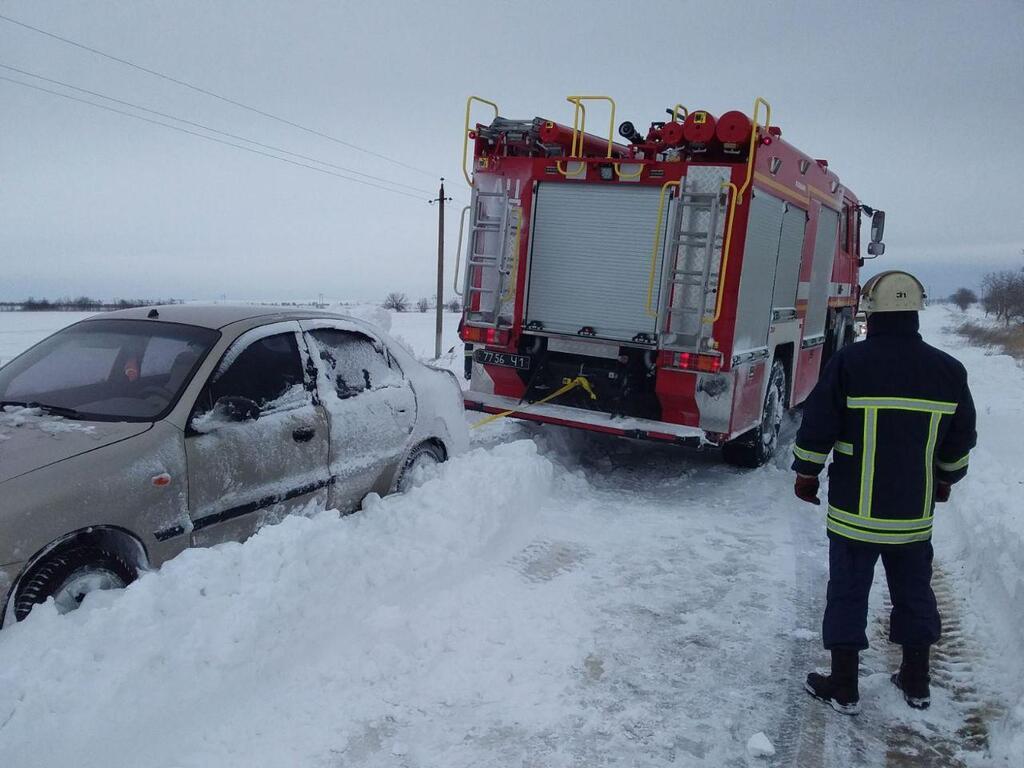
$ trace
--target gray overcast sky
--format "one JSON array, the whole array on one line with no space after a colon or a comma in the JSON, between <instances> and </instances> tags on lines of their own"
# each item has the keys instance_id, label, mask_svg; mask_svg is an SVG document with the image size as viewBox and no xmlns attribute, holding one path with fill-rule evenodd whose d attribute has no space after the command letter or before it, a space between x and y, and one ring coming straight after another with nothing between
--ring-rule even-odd
<instances>
[{"instance_id":1,"label":"gray overcast sky","mask_svg":"<svg viewBox=\"0 0 1024 768\"><path fill-rule=\"evenodd\" d=\"M423 174L288 127L0 20L0 62L359 171L431 191L443 173L454 196L468 198L460 164L462 110L468 93L497 100L505 116L571 119L566 93L607 93L618 100L618 118L645 125L677 101L718 114L767 96L786 138L815 157L823 157L864 201L887 210L887 255L874 264L915 269L939 294L989 268L1021 264L1024 244L1024 4L1019 0L956 2L551 2L348 2L200 0L96 2L0 0L0 13L266 110L428 172ZM284 299L313 297L376 298L395 288L416 296L432 294L437 212L425 201L370 188L0 81L0 298L67 294ZM448 260L453 257L460 200L449 209ZM52 86L0 69L0 75Z\"/></svg>"}]
</instances>

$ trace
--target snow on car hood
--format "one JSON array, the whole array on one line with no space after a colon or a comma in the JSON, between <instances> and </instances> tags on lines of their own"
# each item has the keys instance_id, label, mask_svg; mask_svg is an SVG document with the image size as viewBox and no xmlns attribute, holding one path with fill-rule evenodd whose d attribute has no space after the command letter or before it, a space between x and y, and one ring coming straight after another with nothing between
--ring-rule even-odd
<instances>
[{"instance_id":1,"label":"snow on car hood","mask_svg":"<svg viewBox=\"0 0 1024 768\"><path fill-rule=\"evenodd\" d=\"M150 423L106 422L90 422L68 419L43 413L38 408L6 407L0 410L0 483L34 470L139 434L150 428Z\"/></svg>"}]
</instances>

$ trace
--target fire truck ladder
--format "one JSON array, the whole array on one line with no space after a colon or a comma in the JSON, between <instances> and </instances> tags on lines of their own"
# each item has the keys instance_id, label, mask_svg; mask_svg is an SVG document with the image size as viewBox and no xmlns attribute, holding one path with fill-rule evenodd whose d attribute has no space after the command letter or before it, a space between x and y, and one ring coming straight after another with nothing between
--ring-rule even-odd
<instances>
[{"instance_id":1,"label":"fire truck ladder","mask_svg":"<svg viewBox=\"0 0 1024 768\"><path fill-rule=\"evenodd\" d=\"M511 298L515 287L515 270L522 226L521 209L513 204L505 192L485 192L474 188L472 195L470 234L468 240L464 285L467 321L474 326L497 328L502 318L502 305ZM494 207L500 207L499 215L494 215Z\"/></svg>"},{"instance_id":2,"label":"fire truck ladder","mask_svg":"<svg viewBox=\"0 0 1024 768\"><path fill-rule=\"evenodd\" d=\"M718 274L721 255L723 234L720 230L724 203L720 192L693 192L681 191L676 200L673 222L666 245L658 327L663 330L662 348L673 350L699 351L710 330L708 304L717 292Z\"/></svg>"}]
</instances>

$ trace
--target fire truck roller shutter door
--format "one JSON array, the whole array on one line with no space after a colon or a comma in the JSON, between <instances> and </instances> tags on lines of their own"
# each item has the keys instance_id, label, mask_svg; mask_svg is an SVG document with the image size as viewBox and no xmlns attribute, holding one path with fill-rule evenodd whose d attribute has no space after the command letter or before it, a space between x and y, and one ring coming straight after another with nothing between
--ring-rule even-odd
<instances>
[{"instance_id":1,"label":"fire truck roller shutter door","mask_svg":"<svg viewBox=\"0 0 1024 768\"><path fill-rule=\"evenodd\" d=\"M808 291L808 302L803 336L805 340L824 336L829 289L831 281L839 226L839 212L821 204L817 219L811 276Z\"/></svg>"},{"instance_id":2,"label":"fire truck roller shutter door","mask_svg":"<svg viewBox=\"0 0 1024 768\"><path fill-rule=\"evenodd\" d=\"M778 261L773 294L773 310L781 312L779 319L795 316L795 310L802 250L807 220L806 211L790 203L786 203L778 254Z\"/></svg>"},{"instance_id":3,"label":"fire truck roller shutter door","mask_svg":"<svg viewBox=\"0 0 1024 768\"><path fill-rule=\"evenodd\" d=\"M596 337L629 342L639 333L655 334L656 320L647 313L648 287L660 192L659 187L625 187L580 183L539 183L535 205L526 318L528 323L538 321L546 332L576 336L583 327L593 327ZM662 249L656 260L656 275L661 273ZM670 218L664 216L663 229ZM660 237L665 243L664 228Z\"/></svg>"},{"instance_id":4,"label":"fire truck roller shutter door","mask_svg":"<svg viewBox=\"0 0 1024 768\"><path fill-rule=\"evenodd\" d=\"M734 355L765 349L771 320L773 295L767 286L774 286L779 247L785 212L785 202L757 189L751 199L741 273L733 349Z\"/></svg>"}]
</instances>

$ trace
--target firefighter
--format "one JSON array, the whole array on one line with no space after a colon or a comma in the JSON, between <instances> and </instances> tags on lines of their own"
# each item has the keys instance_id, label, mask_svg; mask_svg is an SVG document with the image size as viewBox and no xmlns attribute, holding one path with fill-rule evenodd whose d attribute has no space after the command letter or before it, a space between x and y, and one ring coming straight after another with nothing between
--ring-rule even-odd
<instances>
[{"instance_id":1,"label":"firefighter","mask_svg":"<svg viewBox=\"0 0 1024 768\"><path fill-rule=\"evenodd\" d=\"M903 647L902 663L892 679L910 706L922 710L930 705L929 649L940 637L941 623L931 583L933 550L931 543L934 503L949 500L951 486L966 475L969 451L976 445L975 412L964 366L949 355L926 344L918 333L918 312L924 309L924 286L908 272L888 271L872 277L863 288L861 302L867 316L867 340L844 347L831 359L804 406L803 417L794 448L795 494L803 501L818 505L819 474L831 452L826 523L829 541L829 578L822 636L832 662L830 675L810 673L805 682L806 691L845 715L859 712L858 653L868 647L866 631L869 592L877 559L882 558L892 602L890 641Z\"/></svg>"}]
</instances>

